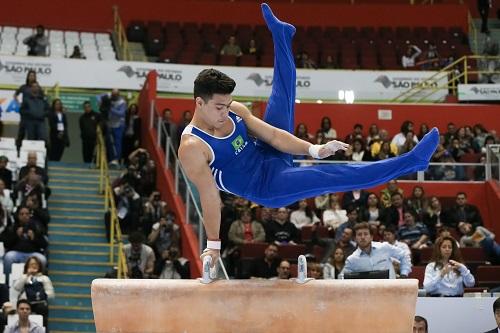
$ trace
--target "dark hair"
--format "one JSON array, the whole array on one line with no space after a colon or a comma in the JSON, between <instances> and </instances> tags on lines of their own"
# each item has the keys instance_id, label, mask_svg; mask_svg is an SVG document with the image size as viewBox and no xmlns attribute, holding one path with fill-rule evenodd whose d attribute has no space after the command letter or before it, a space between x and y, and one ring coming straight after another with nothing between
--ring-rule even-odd
<instances>
[{"instance_id":1,"label":"dark hair","mask_svg":"<svg viewBox=\"0 0 500 333\"><path fill-rule=\"evenodd\" d=\"M384 232L389 232L393 234L396 234L396 228L392 225L387 225L385 229L384 228Z\"/></svg>"},{"instance_id":2,"label":"dark hair","mask_svg":"<svg viewBox=\"0 0 500 333\"><path fill-rule=\"evenodd\" d=\"M458 262L463 263L463 261L459 247L457 245L457 241L453 237L446 236L442 237L439 237L435 242L433 253L431 261L435 263L435 270L443 268L442 260L441 249L440 251L441 246L444 241L450 241L452 245L452 251L450 259ZM461 274L458 270L456 274Z\"/></svg>"},{"instance_id":3,"label":"dark hair","mask_svg":"<svg viewBox=\"0 0 500 333\"><path fill-rule=\"evenodd\" d=\"M206 103L210 100L214 94L222 94L224 95L232 93L236 85L235 81L231 78L225 74L215 69L211 68L210 69L206 69L200 72L194 82L194 98L201 97Z\"/></svg>"},{"instance_id":4,"label":"dark hair","mask_svg":"<svg viewBox=\"0 0 500 333\"><path fill-rule=\"evenodd\" d=\"M494 301L493 306L493 312L497 312L495 311L500 309L500 297L499 297Z\"/></svg>"},{"instance_id":5,"label":"dark hair","mask_svg":"<svg viewBox=\"0 0 500 333\"><path fill-rule=\"evenodd\" d=\"M84 101L82 105L84 108L85 106L86 105L91 105L90 101Z\"/></svg>"},{"instance_id":6,"label":"dark hair","mask_svg":"<svg viewBox=\"0 0 500 333\"><path fill-rule=\"evenodd\" d=\"M38 257L34 256L30 256L26 261L24 267L24 274L27 274L28 269L30 261L33 260L35 260L37 263L39 267L39 272L42 272L43 270L43 266L41 261Z\"/></svg>"},{"instance_id":7,"label":"dark hair","mask_svg":"<svg viewBox=\"0 0 500 333\"><path fill-rule=\"evenodd\" d=\"M405 120L401 125L400 129L401 133L403 133L405 136L409 131L409 127L411 123L413 126L413 122L408 120Z\"/></svg>"},{"instance_id":8,"label":"dark hair","mask_svg":"<svg viewBox=\"0 0 500 333\"><path fill-rule=\"evenodd\" d=\"M129 235L128 239L130 243L143 243L145 238L144 239L144 235L140 232L138 231L134 231Z\"/></svg>"},{"instance_id":9,"label":"dark hair","mask_svg":"<svg viewBox=\"0 0 500 333\"><path fill-rule=\"evenodd\" d=\"M29 78L29 77L32 72L35 76L35 81L33 82L37 82L37 75L36 71L31 69L31 70L28 71L26 77L26 85L30 85Z\"/></svg>"},{"instance_id":10,"label":"dark hair","mask_svg":"<svg viewBox=\"0 0 500 333\"><path fill-rule=\"evenodd\" d=\"M55 111L55 106L57 102L60 102L62 107L62 104L63 106L61 99L57 98L53 100L52 103L52 111ZM61 106L61 111L63 111L63 109Z\"/></svg>"},{"instance_id":11,"label":"dark hair","mask_svg":"<svg viewBox=\"0 0 500 333\"><path fill-rule=\"evenodd\" d=\"M367 222L360 222L355 224L353 229L354 231L354 235L356 235L357 231L362 229L366 229L369 230L371 236L372 234L372 230Z\"/></svg>"},{"instance_id":12,"label":"dark hair","mask_svg":"<svg viewBox=\"0 0 500 333\"><path fill-rule=\"evenodd\" d=\"M395 196L401 196L399 197L403 198L403 195L399 192L395 192L391 194L391 199Z\"/></svg>"},{"instance_id":13,"label":"dark hair","mask_svg":"<svg viewBox=\"0 0 500 333\"><path fill-rule=\"evenodd\" d=\"M467 194L464 192L458 192L456 195L457 198L459 195L463 195L466 199L467 198Z\"/></svg>"},{"instance_id":14,"label":"dark hair","mask_svg":"<svg viewBox=\"0 0 500 333\"><path fill-rule=\"evenodd\" d=\"M420 316L415 316L414 319L415 322L424 322L425 324L425 332L428 332L428 323L426 319L424 317Z\"/></svg>"},{"instance_id":15,"label":"dark hair","mask_svg":"<svg viewBox=\"0 0 500 333\"><path fill-rule=\"evenodd\" d=\"M31 310L31 305L28 301L27 299L19 299L17 302L16 308L20 308L18 307L22 304L26 304L29 305L29 306Z\"/></svg>"}]
</instances>

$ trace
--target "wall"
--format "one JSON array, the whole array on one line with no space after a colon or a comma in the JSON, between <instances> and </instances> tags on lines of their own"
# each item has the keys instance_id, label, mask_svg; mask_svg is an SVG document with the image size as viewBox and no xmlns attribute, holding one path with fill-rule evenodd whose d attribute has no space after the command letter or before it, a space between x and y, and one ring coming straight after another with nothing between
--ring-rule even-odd
<instances>
[{"instance_id":1,"label":"wall","mask_svg":"<svg viewBox=\"0 0 500 333\"><path fill-rule=\"evenodd\" d=\"M58 28L82 30L101 30L112 29L112 6L117 3L122 18L125 23L132 19L169 21L247 24L263 24L259 6L256 2L198 1L165 1L145 0L141 1L123 0L107 0L67 1L62 0L42 1L11 1L2 2L2 13L9 13L1 18L0 24L26 26L42 24L52 28ZM293 5L281 3L275 3L272 8L283 19L288 20L296 25L345 26L446 26L461 26L467 30L467 6L450 4L426 6L394 5L390 6L366 4L356 6L302 3Z\"/></svg>"}]
</instances>

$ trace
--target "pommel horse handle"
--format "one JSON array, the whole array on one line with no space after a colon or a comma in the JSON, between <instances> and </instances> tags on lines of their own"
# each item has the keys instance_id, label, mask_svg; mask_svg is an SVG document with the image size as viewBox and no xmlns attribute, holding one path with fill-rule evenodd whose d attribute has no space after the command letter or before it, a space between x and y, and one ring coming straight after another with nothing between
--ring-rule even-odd
<instances>
[{"instance_id":1,"label":"pommel horse handle","mask_svg":"<svg viewBox=\"0 0 500 333\"><path fill-rule=\"evenodd\" d=\"M301 254L298 258L298 264L297 271L298 269L297 279L294 280L299 284L304 284L314 279L310 278L307 278L307 261L305 256Z\"/></svg>"}]
</instances>

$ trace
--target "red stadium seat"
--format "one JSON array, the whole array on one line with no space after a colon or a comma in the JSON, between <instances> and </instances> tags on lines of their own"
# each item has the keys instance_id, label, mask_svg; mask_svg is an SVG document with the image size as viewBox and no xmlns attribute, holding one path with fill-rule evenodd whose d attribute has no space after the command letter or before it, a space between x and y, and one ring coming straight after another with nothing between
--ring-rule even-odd
<instances>
[{"instance_id":1,"label":"red stadium seat","mask_svg":"<svg viewBox=\"0 0 500 333\"><path fill-rule=\"evenodd\" d=\"M220 55L219 58L219 65L224 66L236 66L237 64L238 57L230 55Z\"/></svg>"},{"instance_id":2,"label":"red stadium seat","mask_svg":"<svg viewBox=\"0 0 500 333\"><path fill-rule=\"evenodd\" d=\"M268 245L267 243L253 243L249 244L243 244L240 249L241 251L241 258L243 259L247 259L263 257L264 256L264 252Z\"/></svg>"},{"instance_id":3,"label":"red stadium seat","mask_svg":"<svg viewBox=\"0 0 500 333\"><path fill-rule=\"evenodd\" d=\"M423 283L425 274L425 270L426 266L413 266L412 269L411 273L409 274L409 278L413 278L418 279L419 283L419 288L423 288Z\"/></svg>"},{"instance_id":4,"label":"red stadium seat","mask_svg":"<svg viewBox=\"0 0 500 333\"><path fill-rule=\"evenodd\" d=\"M500 266L479 266L476 271L476 285L482 287L495 287L500 286Z\"/></svg>"},{"instance_id":5,"label":"red stadium seat","mask_svg":"<svg viewBox=\"0 0 500 333\"><path fill-rule=\"evenodd\" d=\"M214 53L202 53L199 58L198 63L202 65L215 65L216 63L216 54Z\"/></svg>"},{"instance_id":6,"label":"red stadium seat","mask_svg":"<svg viewBox=\"0 0 500 333\"><path fill-rule=\"evenodd\" d=\"M257 66L257 57L254 55L247 55L245 54L240 57L240 66L255 67Z\"/></svg>"},{"instance_id":7,"label":"red stadium seat","mask_svg":"<svg viewBox=\"0 0 500 333\"><path fill-rule=\"evenodd\" d=\"M285 245L280 245L278 248L278 255L283 259L289 260L292 261L296 261L299 255L303 255L306 254L306 246L302 244L292 245L287 245L289 244Z\"/></svg>"}]
</instances>

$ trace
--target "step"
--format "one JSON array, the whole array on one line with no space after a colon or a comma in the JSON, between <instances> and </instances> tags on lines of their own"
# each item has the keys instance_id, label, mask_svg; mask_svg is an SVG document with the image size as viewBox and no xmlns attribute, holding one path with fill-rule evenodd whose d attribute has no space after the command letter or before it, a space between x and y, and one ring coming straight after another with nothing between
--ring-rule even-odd
<instances>
[{"instance_id":1,"label":"step","mask_svg":"<svg viewBox=\"0 0 500 333\"><path fill-rule=\"evenodd\" d=\"M49 185L50 188L63 189L85 190L90 190L97 191L99 186L99 182L86 182L82 181L78 182L74 181L56 181L50 180Z\"/></svg>"},{"instance_id":2,"label":"step","mask_svg":"<svg viewBox=\"0 0 500 333\"><path fill-rule=\"evenodd\" d=\"M72 295L81 295L82 299L88 296L90 297L91 293L90 285L83 287L62 286L59 285L54 287L56 296L56 300L58 298L60 294Z\"/></svg>"},{"instance_id":3,"label":"step","mask_svg":"<svg viewBox=\"0 0 500 333\"><path fill-rule=\"evenodd\" d=\"M68 212L75 213L73 212L86 213L96 213L103 214L105 210L101 207L102 208L80 208L74 207L76 208L70 207L49 207L51 213L52 212L59 213L64 212Z\"/></svg>"},{"instance_id":4,"label":"step","mask_svg":"<svg viewBox=\"0 0 500 333\"><path fill-rule=\"evenodd\" d=\"M94 194L86 194L80 193L76 196L74 195L70 196L67 194L61 194L55 193L53 192L50 197L49 202L53 199L62 200L72 198L78 198L78 200L100 201L104 202L104 196L105 195L96 193Z\"/></svg>"},{"instance_id":5,"label":"step","mask_svg":"<svg viewBox=\"0 0 500 333\"><path fill-rule=\"evenodd\" d=\"M51 333L67 333L72 332L70 333L79 332L96 332L95 324L89 323L85 320L80 322L71 321L71 322L63 318L53 318L49 313L49 329Z\"/></svg>"},{"instance_id":6,"label":"step","mask_svg":"<svg viewBox=\"0 0 500 333\"><path fill-rule=\"evenodd\" d=\"M49 209L52 210L55 208L67 208L90 209L101 209L101 211L104 207L104 200L100 201L95 201L73 200L64 200L66 201L58 200L49 200L48 205Z\"/></svg>"},{"instance_id":7,"label":"step","mask_svg":"<svg viewBox=\"0 0 500 333\"><path fill-rule=\"evenodd\" d=\"M57 270L59 271L53 270L49 267L49 276L52 282L64 282L85 283L90 284L94 279L101 278L105 277L105 273L101 272L72 272Z\"/></svg>"},{"instance_id":8,"label":"step","mask_svg":"<svg viewBox=\"0 0 500 333\"><path fill-rule=\"evenodd\" d=\"M101 233L105 232L105 228L103 223L101 226L95 225L78 224L74 223L75 224L65 223L50 223L49 226L49 234L53 231L58 232L56 231L62 232L66 231L81 232Z\"/></svg>"},{"instance_id":9,"label":"step","mask_svg":"<svg viewBox=\"0 0 500 333\"><path fill-rule=\"evenodd\" d=\"M51 251L55 250L64 251L68 250L71 251L83 251L104 252L110 252L110 247L109 243L105 242L97 242L93 243L83 242L54 241L49 243L49 256ZM115 245L115 250L116 252L119 246Z\"/></svg>"},{"instance_id":10,"label":"step","mask_svg":"<svg viewBox=\"0 0 500 333\"><path fill-rule=\"evenodd\" d=\"M84 235L86 234L74 235L67 235L71 233L53 232L49 233L49 243L55 241L71 242L86 243L106 243L106 237L103 232L100 236L96 236L96 234Z\"/></svg>"},{"instance_id":11,"label":"step","mask_svg":"<svg viewBox=\"0 0 500 333\"><path fill-rule=\"evenodd\" d=\"M58 214L51 214L51 221L54 222L58 223L79 224L93 225L95 224L104 225L103 216L99 217L93 216L79 216L79 217L66 214L62 212Z\"/></svg>"},{"instance_id":12,"label":"step","mask_svg":"<svg viewBox=\"0 0 500 333\"><path fill-rule=\"evenodd\" d=\"M50 180L55 179L74 179L76 178L85 180L86 179L92 180L97 179L99 179L100 175L99 173L89 173L85 172L75 173L70 173L59 171L52 171L49 169L48 175Z\"/></svg>"},{"instance_id":13,"label":"step","mask_svg":"<svg viewBox=\"0 0 500 333\"><path fill-rule=\"evenodd\" d=\"M49 182L49 186L51 189L53 194L62 194L76 196L74 195L87 194L99 194L98 191L98 186L89 187L75 186L59 185L54 185L50 183Z\"/></svg>"},{"instance_id":14,"label":"step","mask_svg":"<svg viewBox=\"0 0 500 333\"><path fill-rule=\"evenodd\" d=\"M51 258L50 263L50 269L60 270L56 266L61 266L62 268L61 270L71 270L79 271L95 269L99 271L101 267L104 268L110 268L114 265L108 261L105 262L101 261L91 261L75 260L71 260L59 259ZM74 269L71 267L77 267Z\"/></svg>"},{"instance_id":15,"label":"step","mask_svg":"<svg viewBox=\"0 0 500 333\"><path fill-rule=\"evenodd\" d=\"M90 294L84 295L86 294L73 294L61 293L57 293L55 299L49 301L49 307L56 306L70 306L75 307L73 306L84 307L91 307L92 305ZM52 312L51 315L52 317Z\"/></svg>"},{"instance_id":16,"label":"step","mask_svg":"<svg viewBox=\"0 0 500 333\"><path fill-rule=\"evenodd\" d=\"M74 177L70 177L72 178L64 179L59 178L51 179L50 180L50 184L59 185L66 185L70 186L74 185L81 186L85 187L90 185L94 187L99 184L99 179L81 179Z\"/></svg>"},{"instance_id":17,"label":"step","mask_svg":"<svg viewBox=\"0 0 500 333\"><path fill-rule=\"evenodd\" d=\"M53 251L49 248L49 259L52 263L52 260L70 260L79 261L100 262L109 263L109 252L94 252L100 254L96 255L89 254L84 251L63 251L57 250ZM117 256L115 253L115 263Z\"/></svg>"}]
</instances>

